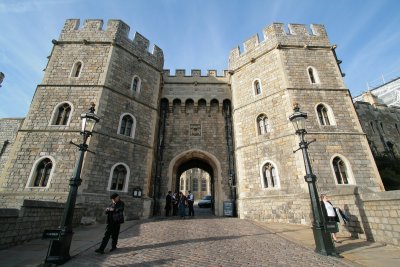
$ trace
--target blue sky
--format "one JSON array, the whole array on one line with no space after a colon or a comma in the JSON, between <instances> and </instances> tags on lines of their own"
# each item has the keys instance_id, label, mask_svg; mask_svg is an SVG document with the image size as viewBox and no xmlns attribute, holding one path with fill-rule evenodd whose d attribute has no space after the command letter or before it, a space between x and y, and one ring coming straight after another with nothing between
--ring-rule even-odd
<instances>
[{"instance_id":1,"label":"blue sky","mask_svg":"<svg viewBox=\"0 0 400 267\"><path fill-rule=\"evenodd\" d=\"M396 0L266 0L101 0L0 0L0 70L6 76L0 89L0 118L9 117L25 117L37 85L41 83L45 66L52 47L51 39L57 39L66 19L70 18L89 19L103 19L105 23L109 19L121 19L131 27L130 37L137 31L150 40L151 45L156 44L163 49L165 58L164 69L185 69L188 73L192 69L201 69L204 74L207 69L216 69L220 74L226 69L230 50L239 45L254 34L258 33L262 41L262 29L273 22L311 24L325 24L331 43L338 45L337 52L339 59L343 60L342 69L346 74L345 82L354 97L366 89L366 82L378 79L382 74L393 73L400 75L400 1Z\"/></svg>"}]
</instances>

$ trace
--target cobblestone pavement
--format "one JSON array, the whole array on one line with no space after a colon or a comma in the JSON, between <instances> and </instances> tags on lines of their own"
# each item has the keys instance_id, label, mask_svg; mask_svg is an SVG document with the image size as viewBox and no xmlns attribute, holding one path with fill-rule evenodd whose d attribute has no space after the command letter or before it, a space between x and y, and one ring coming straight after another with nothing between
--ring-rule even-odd
<instances>
[{"instance_id":1,"label":"cobblestone pavement","mask_svg":"<svg viewBox=\"0 0 400 267\"><path fill-rule=\"evenodd\" d=\"M120 234L118 249L112 253L107 251L102 255L96 254L93 247L77 255L63 266L138 266L142 267L149 266L227 266L231 267L240 266L352 266L346 260L337 258L322 256L307 248L300 246L249 221L235 218L207 217L203 216L190 219L160 219L140 221ZM99 242L102 236L98 236Z\"/></svg>"}]
</instances>

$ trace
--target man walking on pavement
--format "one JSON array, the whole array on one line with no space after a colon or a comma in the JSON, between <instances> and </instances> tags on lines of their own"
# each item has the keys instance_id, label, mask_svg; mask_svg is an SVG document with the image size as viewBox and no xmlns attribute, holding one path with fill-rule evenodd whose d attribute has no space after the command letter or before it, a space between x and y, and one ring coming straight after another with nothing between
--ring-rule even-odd
<instances>
[{"instance_id":1,"label":"man walking on pavement","mask_svg":"<svg viewBox=\"0 0 400 267\"><path fill-rule=\"evenodd\" d=\"M194 211L193 207L194 203L194 197L192 193L191 192L190 190L189 193L187 200L189 208L189 217L192 216L194 216Z\"/></svg>"},{"instance_id":2,"label":"man walking on pavement","mask_svg":"<svg viewBox=\"0 0 400 267\"><path fill-rule=\"evenodd\" d=\"M123 215L124 207L124 202L121 201L119 196L116 192L110 196L112 202L108 208L106 208L105 212L107 215L107 224L105 233L101 244L99 248L94 251L100 254L104 254L104 250L110 238L112 238L112 247L109 252L111 252L117 249L117 245L120 228L120 224L124 222L124 213Z\"/></svg>"}]
</instances>

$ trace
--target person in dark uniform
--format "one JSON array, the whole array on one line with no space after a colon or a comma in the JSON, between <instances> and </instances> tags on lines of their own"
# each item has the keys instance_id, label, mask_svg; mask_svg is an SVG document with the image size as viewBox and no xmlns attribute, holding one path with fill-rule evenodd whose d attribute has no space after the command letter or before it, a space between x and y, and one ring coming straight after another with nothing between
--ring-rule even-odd
<instances>
[{"instance_id":1,"label":"person in dark uniform","mask_svg":"<svg viewBox=\"0 0 400 267\"><path fill-rule=\"evenodd\" d=\"M168 218L170 215L172 204L172 197L171 193L173 192L169 191L168 190L168 194L166 196L165 212L165 213Z\"/></svg>"},{"instance_id":2,"label":"person in dark uniform","mask_svg":"<svg viewBox=\"0 0 400 267\"><path fill-rule=\"evenodd\" d=\"M190 190L189 192L189 196L188 194L187 200L189 211L189 217L192 216L194 216L194 211L193 207L194 203L194 197L192 193L191 192Z\"/></svg>"},{"instance_id":3,"label":"person in dark uniform","mask_svg":"<svg viewBox=\"0 0 400 267\"><path fill-rule=\"evenodd\" d=\"M177 216L178 214L177 215L178 211L178 200L179 196L177 190L172 196L172 204L173 210L172 214L173 216Z\"/></svg>"},{"instance_id":4,"label":"person in dark uniform","mask_svg":"<svg viewBox=\"0 0 400 267\"><path fill-rule=\"evenodd\" d=\"M104 250L106 247L111 236L112 239L112 246L109 252L111 252L117 249L117 245L120 228L120 224L124 222L124 202L121 201L119 196L116 192L110 196L112 202L108 208L106 208L105 212L107 215L107 224L105 233L101 244L99 248L94 251L100 254L104 254Z\"/></svg>"}]
</instances>

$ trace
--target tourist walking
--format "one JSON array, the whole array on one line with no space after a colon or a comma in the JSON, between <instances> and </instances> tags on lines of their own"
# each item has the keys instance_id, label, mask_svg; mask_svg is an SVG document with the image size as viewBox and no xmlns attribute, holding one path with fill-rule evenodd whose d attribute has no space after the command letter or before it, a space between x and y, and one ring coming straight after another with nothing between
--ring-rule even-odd
<instances>
[{"instance_id":1,"label":"tourist walking","mask_svg":"<svg viewBox=\"0 0 400 267\"><path fill-rule=\"evenodd\" d=\"M106 247L111 236L112 242L112 246L109 252L116 250L117 246L118 238L120 230L120 224L124 222L124 202L120 201L120 197L116 192L110 196L112 202L109 207L104 210L107 215L107 224L105 233L101 244L99 248L94 251L97 253L104 254L104 250Z\"/></svg>"}]
</instances>

